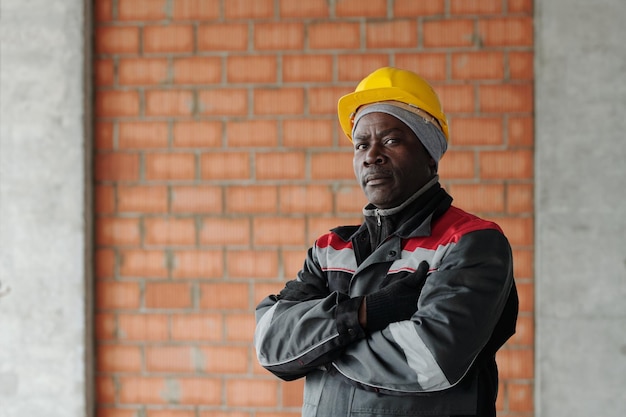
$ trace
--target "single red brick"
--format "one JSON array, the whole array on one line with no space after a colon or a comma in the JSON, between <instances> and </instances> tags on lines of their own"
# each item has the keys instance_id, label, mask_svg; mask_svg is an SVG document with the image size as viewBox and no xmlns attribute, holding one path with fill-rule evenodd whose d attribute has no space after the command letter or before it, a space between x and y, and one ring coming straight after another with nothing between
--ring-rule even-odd
<instances>
[{"instance_id":1,"label":"single red brick","mask_svg":"<svg viewBox=\"0 0 626 417\"><path fill-rule=\"evenodd\" d=\"M325 0L307 0L305 3L300 0L279 0L279 10L281 18L309 18L307 19L316 18L329 17L330 11L329 3Z\"/></svg>"},{"instance_id":2,"label":"single red brick","mask_svg":"<svg viewBox=\"0 0 626 417\"><path fill-rule=\"evenodd\" d=\"M116 387L113 381L113 377L96 376L95 381L95 393L97 396L99 405L106 404L114 404L116 401ZM98 408L98 416L104 415L106 417L110 416L106 414L106 409ZM111 417L135 417L131 415L125 416L118 416L112 415Z\"/></svg>"},{"instance_id":3,"label":"single red brick","mask_svg":"<svg viewBox=\"0 0 626 417\"><path fill-rule=\"evenodd\" d=\"M276 251L260 250L229 250L227 253L228 277L233 278L252 278L259 279L274 278L278 276L278 255Z\"/></svg>"},{"instance_id":4,"label":"single red brick","mask_svg":"<svg viewBox=\"0 0 626 417\"><path fill-rule=\"evenodd\" d=\"M527 84L490 85L483 85L479 87L480 109L482 112L493 113L504 113L513 112L532 113L534 103L533 94L533 85L529 83Z\"/></svg>"},{"instance_id":5,"label":"single red brick","mask_svg":"<svg viewBox=\"0 0 626 417\"><path fill-rule=\"evenodd\" d=\"M150 90L145 92L146 109L145 111L147 116L182 116L191 115L194 110L194 100L192 91L182 90Z\"/></svg>"},{"instance_id":6,"label":"single red brick","mask_svg":"<svg viewBox=\"0 0 626 417\"><path fill-rule=\"evenodd\" d=\"M96 358L96 370L99 372L137 372L141 371L142 364L141 349L137 346L106 344L102 344L97 347Z\"/></svg>"},{"instance_id":7,"label":"single red brick","mask_svg":"<svg viewBox=\"0 0 626 417\"><path fill-rule=\"evenodd\" d=\"M234 19L260 19L273 17L274 13L274 0L231 0L224 3L224 12L227 20Z\"/></svg>"},{"instance_id":8,"label":"single red brick","mask_svg":"<svg viewBox=\"0 0 626 417\"><path fill-rule=\"evenodd\" d=\"M118 132L118 144L120 149L133 149L140 150L148 148L167 148L168 144L168 132L169 128L167 122L137 121L130 122L120 122Z\"/></svg>"},{"instance_id":9,"label":"single red brick","mask_svg":"<svg viewBox=\"0 0 626 417\"><path fill-rule=\"evenodd\" d=\"M300 88L284 88L278 89L256 88L254 95L254 113L258 115L275 115L302 114L304 111L304 91Z\"/></svg>"},{"instance_id":10,"label":"single red brick","mask_svg":"<svg viewBox=\"0 0 626 417\"><path fill-rule=\"evenodd\" d=\"M532 379L534 375L534 357L532 348L526 349L502 349L497 353L496 357L499 369L500 376L503 380L510 379Z\"/></svg>"},{"instance_id":11,"label":"single red brick","mask_svg":"<svg viewBox=\"0 0 626 417\"><path fill-rule=\"evenodd\" d=\"M244 152L214 152L212 153L205 153L201 155L200 163L201 167L201 175L202 179L215 180L249 179L251 177L250 158L249 154Z\"/></svg>"},{"instance_id":12,"label":"single red brick","mask_svg":"<svg viewBox=\"0 0 626 417\"><path fill-rule=\"evenodd\" d=\"M195 163L195 154L191 153L168 153L170 154L157 153L145 154L145 177L149 180L175 180L194 179L196 170Z\"/></svg>"},{"instance_id":13,"label":"single red brick","mask_svg":"<svg viewBox=\"0 0 626 417\"><path fill-rule=\"evenodd\" d=\"M94 315L94 333L96 338L99 342L104 341L112 340L116 338L117 328L117 323L116 314L98 313Z\"/></svg>"},{"instance_id":14,"label":"single red brick","mask_svg":"<svg viewBox=\"0 0 626 417\"><path fill-rule=\"evenodd\" d=\"M227 81L230 83L273 83L277 81L277 61L275 56L265 55L251 56L230 56L226 58L227 66Z\"/></svg>"},{"instance_id":15,"label":"single red brick","mask_svg":"<svg viewBox=\"0 0 626 417\"><path fill-rule=\"evenodd\" d=\"M110 309L136 309L140 307L140 291L139 284L135 282L101 282L96 282L96 306L99 310Z\"/></svg>"},{"instance_id":16,"label":"single red brick","mask_svg":"<svg viewBox=\"0 0 626 417\"><path fill-rule=\"evenodd\" d=\"M184 58L175 58L173 65L174 70L173 81L177 84L190 84L194 85L201 84L215 84L220 82L222 78L222 67L221 58L217 57L186 57Z\"/></svg>"},{"instance_id":17,"label":"single red brick","mask_svg":"<svg viewBox=\"0 0 626 417\"><path fill-rule=\"evenodd\" d=\"M393 12L395 17L420 17L430 15L442 15L445 11L445 0L439 0L419 1L411 0L395 0L393 4Z\"/></svg>"},{"instance_id":18,"label":"single red brick","mask_svg":"<svg viewBox=\"0 0 626 417\"><path fill-rule=\"evenodd\" d=\"M333 63L333 58L329 55L288 55L283 58L283 76L282 78L284 82L328 82L332 81Z\"/></svg>"},{"instance_id":19,"label":"single red brick","mask_svg":"<svg viewBox=\"0 0 626 417\"><path fill-rule=\"evenodd\" d=\"M503 212L505 207L505 200L504 185L500 184L454 184L449 187L450 194L454 197L456 205L465 210L472 212L486 213L487 212Z\"/></svg>"},{"instance_id":20,"label":"single red brick","mask_svg":"<svg viewBox=\"0 0 626 417\"><path fill-rule=\"evenodd\" d=\"M119 273L121 277L163 278L167 278L168 274L168 268L165 251L159 250L148 250L142 249L131 249L122 251L120 255L120 268Z\"/></svg>"},{"instance_id":21,"label":"single red brick","mask_svg":"<svg viewBox=\"0 0 626 417\"><path fill-rule=\"evenodd\" d=\"M257 186L252 187L248 186L231 186L226 189L226 212L231 213L252 213L256 214L265 213L274 213L277 211L278 199L278 194L276 186Z\"/></svg>"},{"instance_id":22,"label":"single red brick","mask_svg":"<svg viewBox=\"0 0 626 417\"><path fill-rule=\"evenodd\" d=\"M321 22L311 23L308 28L309 46L312 49L358 49L360 46L360 28L358 23L343 22L339 23L325 21Z\"/></svg>"},{"instance_id":23,"label":"single red brick","mask_svg":"<svg viewBox=\"0 0 626 417\"><path fill-rule=\"evenodd\" d=\"M94 209L97 214L109 214L113 213L116 209L115 191L113 186L105 185L96 185L94 189Z\"/></svg>"},{"instance_id":24,"label":"single red brick","mask_svg":"<svg viewBox=\"0 0 626 417\"><path fill-rule=\"evenodd\" d=\"M95 22L105 22L113 20L113 7L112 0L100 0L92 5L94 10Z\"/></svg>"},{"instance_id":25,"label":"single red brick","mask_svg":"<svg viewBox=\"0 0 626 417\"><path fill-rule=\"evenodd\" d=\"M196 417L196 413L192 410L170 409L146 409L146 417ZM136 416L131 416L134 417Z\"/></svg>"},{"instance_id":26,"label":"single red brick","mask_svg":"<svg viewBox=\"0 0 626 417\"><path fill-rule=\"evenodd\" d=\"M472 15L477 14L481 15L490 14L500 14L502 11L502 0L451 0L450 7L450 13L453 15L457 14L464 15Z\"/></svg>"},{"instance_id":27,"label":"single red brick","mask_svg":"<svg viewBox=\"0 0 626 417\"><path fill-rule=\"evenodd\" d=\"M172 275L174 278L197 279L218 278L222 276L224 271L223 259L223 255L221 251L199 250L191 250L185 251L182 250L173 252L173 258Z\"/></svg>"},{"instance_id":28,"label":"single red brick","mask_svg":"<svg viewBox=\"0 0 626 417\"><path fill-rule=\"evenodd\" d=\"M282 129L283 137L283 146L292 147L308 148L313 147L327 147L332 145L334 124L333 126L333 121L329 120L301 119L284 120Z\"/></svg>"},{"instance_id":29,"label":"single red brick","mask_svg":"<svg viewBox=\"0 0 626 417\"><path fill-rule=\"evenodd\" d=\"M249 355L247 347L235 346L205 346L198 348L203 356L203 371L220 375L246 373L248 366L248 357Z\"/></svg>"},{"instance_id":30,"label":"single red brick","mask_svg":"<svg viewBox=\"0 0 626 417\"><path fill-rule=\"evenodd\" d=\"M162 84L166 82L168 78L168 64L167 59L153 58L127 58L119 60L118 69L118 80L121 85L139 85Z\"/></svg>"},{"instance_id":31,"label":"single red brick","mask_svg":"<svg viewBox=\"0 0 626 417\"><path fill-rule=\"evenodd\" d=\"M455 84L453 85L437 85L435 88L443 107L445 113L471 113L475 111L475 93L473 85L459 84Z\"/></svg>"},{"instance_id":32,"label":"single red brick","mask_svg":"<svg viewBox=\"0 0 626 417\"><path fill-rule=\"evenodd\" d=\"M139 96L137 91L98 91L96 94L96 104L95 109L98 117L122 117L135 116L139 115Z\"/></svg>"},{"instance_id":33,"label":"single red brick","mask_svg":"<svg viewBox=\"0 0 626 417\"><path fill-rule=\"evenodd\" d=\"M140 243L139 220L134 218L119 218L101 217L96 220L95 240L97 245L108 245L112 246L119 245L136 245Z\"/></svg>"},{"instance_id":34,"label":"single red brick","mask_svg":"<svg viewBox=\"0 0 626 417\"><path fill-rule=\"evenodd\" d=\"M263 50L300 50L304 49L305 35L304 25L299 22L272 22L270 23L259 23L255 25L253 38L254 40L254 49L258 51Z\"/></svg>"},{"instance_id":35,"label":"single red brick","mask_svg":"<svg viewBox=\"0 0 626 417\"><path fill-rule=\"evenodd\" d=\"M478 31L484 46L533 46L533 21L532 17L505 17L507 18L489 19L481 20L478 24Z\"/></svg>"},{"instance_id":36,"label":"single red brick","mask_svg":"<svg viewBox=\"0 0 626 417\"><path fill-rule=\"evenodd\" d=\"M173 132L173 146L177 147L200 148L209 148L222 146L222 123L217 121L178 121L174 123Z\"/></svg>"},{"instance_id":37,"label":"single red brick","mask_svg":"<svg viewBox=\"0 0 626 417\"><path fill-rule=\"evenodd\" d=\"M474 152L464 151L455 151L449 150L440 161L438 170L441 178L444 180L453 179L466 179L475 178L476 174L475 161L475 156Z\"/></svg>"},{"instance_id":38,"label":"single red brick","mask_svg":"<svg viewBox=\"0 0 626 417\"><path fill-rule=\"evenodd\" d=\"M311 179L318 180L340 180L342 179L351 180L355 179L352 161L353 156L352 152L332 152L334 153L321 152L312 155L310 164L311 168Z\"/></svg>"},{"instance_id":39,"label":"single red brick","mask_svg":"<svg viewBox=\"0 0 626 417\"><path fill-rule=\"evenodd\" d=\"M139 28L132 26L107 26L96 28L95 41L96 54L136 54L139 50Z\"/></svg>"},{"instance_id":40,"label":"single red brick","mask_svg":"<svg viewBox=\"0 0 626 417\"><path fill-rule=\"evenodd\" d=\"M533 9L533 0L508 0L507 4L509 13L523 13L527 14L532 15Z\"/></svg>"},{"instance_id":41,"label":"single red brick","mask_svg":"<svg viewBox=\"0 0 626 417\"><path fill-rule=\"evenodd\" d=\"M480 153L480 177L483 179L529 179L533 177L533 153L529 150L517 150L515 151L486 151Z\"/></svg>"},{"instance_id":42,"label":"single red brick","mask_svg":"<svg viewBox=\"0 0 626 417\"><path fill-rule=\"evenodd\" d=\"M387 0L370 0L366 2L359 0L342 0L342 1L335 3L336 7L335 12L338 17L382 17L387 18Z\"/></svg>"},{"instance_id":43,"label":"single red brick","mask_svg":"<svg viewBox=\"0 0 626 417\"><path fill-rule=\"evenodd\" d=\"M315 185L303 186L290 185L280 187L279 191L280 211L283 213L326 213L332 211L333 203L333 195L329 186L323 185Z\"/></svg>"},{"instance_id":44,"label":"single red brick","mask_svg":"<svg viewBox=\"0 0 626 417\"><path fill-rule=\"evenodd\" d=\"M216 19L220 17L220 0L177 0L173 5L172 16L174 20L190 20L195 21Z\"/></svg>"},{"instance_id":45,"label":"single red brick","mask_svg":"<svg viewBox=\"0 0 626 417\"><path fill-rule=\"evenodd\" d=\"M503 79L505 74L504 67L504 54L501 52L464 52L452 54L452 78L461 80L480 79Z\"/></svg>"},{"instance_id":46,"label":"single red brick","mask_svg":"<svg viewBox=\"0 0 626 417\"><path fill-rule=\"evenodd\" d=\"M226 328L226 339L229 341L243 342L252 343L255 329L255 319L253 314L249 313L241 314L237 313L226 314L225 322Z\"/></svg>"},{"instance_id":47,"label":"single red brick","mask_svg":"<svg viewBox=\"0 0 626 417\"><path fill-rule=\"evenodd\" d=\"M177 403L184 405L204 406L209 405L215 406L220 405L223 397L222 392L222 378L216 378L212 379L204 376L195 378L179 378L177 381L176 393L181 393Z\"/></svg>"},{"instance_id":48,"label":"single red brick","mask_svg":"<svg viewBox=\"0 0 626 417\"><path fill-rule=\"evenodd\" d=\"M200 235L200 245L227 246L246 246L250 244L250 235L251 231L250 220L246 218L204 218L201 228Z\"/></svg>"},{"instance_id":49,"label":"single red brick","mask_svg":"<svg viewBox=\"0 0 626 417\"><path fill-rule=\"evenodd\" d=\"M109 86L115 84L115 71L114 67L113 60L109 59L95 59L94 62L94 81L96 86Z\"/></svg>"},{"instance_id":50,"label":"single red brick","mask_svg":"<svg viewBox=\"0 0 626 417\"><path fill-rule=\"evenodd\" d=\"M508 142L510 146L532 146L534 143L534 121L532 117L528 116L524 116L520 117L508 117Z\"/></svg>"},{"instance_id":51,"label":"single red brick","mask_svg":"<svg viewBox=\"0 0 626 417\"><path fill-rule=\"evenodd\" d=\"M118 0L117 5L117 18L122 21L126 21L130 20L135 21L139 21L162 20L167 18L166 9L167 11L167 0Z\"/></svg>"},{"instance_id":52,"label":"single red brick","mask_svg":"<svg viewBox=\"0 0 626 417\"><path fill-rule=\"evenodd\" d=\"M509 74L511 79L533 80L534 76L534 52L512 51L508 53L509 67Z\"/></svg>"},{"instance_id":53,"label":"single red brick","mask_svg":"<svg viewBox=\"0 0 626 417\"><path fill-rule=\"evenodd\" d=\"M117 384L119 392L119 402L123 404L167 404L170 400L167 394L167 388L168 386L164 377L123 376L117 380Z\"/></svg>"},{"instance_id":54,"label":"single red brick","mask_svg":"<svg viewBox=\"0 0 626 417\"><path fill-rule=\"evenodd\" d=\"M474 21L467 19L447 19L445 20L437 20L427 21L423 23L423 43L425 47L435 47L439 48L446 47L468 47L473 45L475 41Z\"/></svg>"},{"instance_id":55,"label":"single red brick","mask_svg":"<svg viewBox=\"0 0 626 417\"><path fill-rule=\"evenodd\" d=\"M203 51L243 51L248 48L249 28L247 23L212 23L211 24L201 25L198 28L198 50Z\"/></svg>"},{"instance_id":56,"label":"single red brick","mask_svg":"<svg viewBox=\"0 0 626 417\"><path fill-rule=\"evenodd\" d=\"M270 153L257 153L256 158L256 169L255 174L257 180L262 180L275 179L279 180L300 179L304 179L306 167L305 155L301 152L274 152Z\"/></svg>"},{"instance_id":57,"label":"single red brick","mask_svg":"<svg viewBox=\"0 0 626 417\"><path fill-rule=\"evenodd\" d=\"M503 134L503 122L501 117L459 117L448 121L450 126L450 131L452 132L450 142L456 146L473 146L500 145L504 143Z\"/></svg>"},{"instance_id":58,"label":"single red brick","mask_svg":"<svg viewBox=\"0 0 626 417\"><path fill-rule=\"evenodd\" d=\"M171 322L171 336L172 340L181 341L200 341L204 342L211 341L219 341L223 339L224 326L221 313L205 313L201 314L180 314L172 315Z\"/></svg>"},{"instance_id":59,"label":"single red brick","mask_svg":"<svg viewBox=\"0 0 626 417\"><path fill-rule=\"evenodd\" d=\"M144 295L146 308L154 308L173 309L188 308L192 306L191 291L190 283L177 283L163 282L155 283L151 282L145 284L145 291Z\"/></svg>"},{"instance_id":60,"label":"single red brick","mask_svg":"<svg viewBox=\"0 0 626 417\"><path fill-rule=\"evenodd\" d=\"M533 184L509 184L507 188L507 211L510 213L532 213L534 208L534 188Z\"/></svg>"},{"instance_id":61,"label":"single red brick","mask_svg":"<svg viewBox=\"0 0 626 417\"><path fill-rule=\"evenodd\" d=\"M518 282L517 286L519 301L519 309L520 313L533 313L534 309L534 296L535 290L534 285L530 282Z\"/></svg>"},{"instance_id":62,"label":"single red brick","mask_svg":"<svg viewBox=\"0 0 626 417\"><path fill-rule=\"evenodd\" d=\"M337 56L338 78L339 81L352 81L356 84L362 79L377 69L381 67L389 65L389 57L384 54L367 53L362 55L341 55ZM402 65L398 64L398 66L404 68ZM396 55L396 62L398 59Z\"/></svg>"},{"instance_id":63,"label":"single red brick","mask_svg":"<svg viewBox=\"0 0 626 417\"><path fill-rule=\"evenodd\" d=\"M226 382L227 405L234 407L275 407L277 403L278 382L271 380L232 379L231 379Z\"/></svg>"},{"instance_id":64,"label":"single red brick","mask_svg":"<svg viewBox=\"0 0 626 417\"><path fill-rule=\"evenodd\" d=\"M167 340L168 336L168 316L153 313L147 314L139 314L134 312L126 314L119 314L118 319L118 338L123 340L136 341L160 341Z\"/></svg>"},{"instance_id":65,"label":"single red brick","mask_svg":"<svg viewBox=\"0 0 626 417\"><path fill-rule=\"evenodd\" d=\"M366 31L366 48L410 48L417 47L418 37L417 23L412 20L391 20L393 21L372 22L367 24Z\"/></svg>"},{"instance_id":66,"label":"single red brick","mask_svg":"<svg viewBox=\"0 0 626 417\"><path fill-rule=\"evenodd\" d=\"M193 362L192 355L192 346L173 346L148 346L145 351L145 355L146 371L151 372L186 373L194 371L196 367Z\"/></svg>"},{"instance_id":67,"label":"single red brick","mask_svg":"<svg viewBox=\"0 0 626 417\"><path fill-rule=\"evenodd\" d=\"M95 123L94 134L95 146L94 146L96 150L114 150L114 125L110 122L105 122L99 121Z\"/></svg>"},{"instance_id":68,"label":"single red brick","mask_svg":"<svg viewBox=\"0 0 626 417\"><path fill-rule=\"evenodd\" d=\"M247 92L245 89L230 88L226 89L218 89L201 91L198 93L200 110L202 114L225 116L245 115L248 110L248 103Z\"/></svg>"},{"instance_id":69,"label":"single red brick","mask_svg":"<svg viewBox=\"0 0 626 417\"><path fill-rule=\"evenodd\" d=\"M171 206L172 212L179 213L218 213L222 212L222 191L221 187L205 185L194 185L192 186L173 186L171 196Z\"/></svg>"},{"instance_id":70,"label":"single red brick","mask_svg":"<svg viewBox=\"0 0 626 417\"><path fill-rule=\"evenodd\" d=\"M447 58L445 53L425 53L396 54L396 63L397 67L409 70L415 72L428 81L439 80L445 80L447 76L446 65Z\"/></svg>"},{"instance_id":71,"label":"single red brick","mask_svg":"<svg viewBox=\"0 0 626 417\"><path fill-rule=\"evenodd\" d=\"M116 262L116 256L115 252L111 249L96 249L94 257L94 265L95 277L98 279L109 278L113 278L115 274Z\"/></svg>"},{"instance_id":72,"label":"single red brick","mask_svg":"<svg viewBox=\"0 0 626 417\"><path fill-rule=\"evenodd\" d=\"M342 96L355 90L353 88L335 87L312 87L309 91L309 96L308 105L310 114L315 114L332 115L336 118L337 110L337 100Z\"/></svg>"},{"instance_id":73,"label":"single red brick","mask_svg":"<svg viewBox=\"0 0 626 417\"><path fill-rule=\"evenodd\" d=\"M167 26L146 26L143 30L143 49L144 53L173 53L192 52L194 47L193 25L169 25Z\"/></svg>"},{"instance_id":74,"label":"single red brick","mask_svg":"<svg viewBox=\"0 0 626 417\"><path fill-rule=\"evenodd\" d=\"M227 141L228 147L246 147L250 148L255 147L276 147L278 139L278 131L277 122L273 120L239 120L226 123Z\"/></svg>"},{"instance_id":75,"label":"single red brick","mask_svg":"<svg viewBox=\"0 0 626 417\"><path fill-rule=\"evenodd\" d=\"M254 240L253 242L255 246L302 246L306 244L305 235L305 221L303 218L275 217L255 217L253 220L253 232Z\"/></svg>"},{"instance_id":76,"label":"single red brick","mask_svg":"<svg viewBox=\"0 0 626 417\"><path fill-rule=\"evenodd\" d=\"M247 310L249 307L249 285L245 283L209 283L200 285L200 298L199 305L201 309L222 310Z\"/></svg>"},{"instance_id":77,"label":"single red brick","mask_svg":"<svg viewBox=\"0 0 626 417\"><path fill-rule=\"evenodd\" d=\"M145 243L149 245L192 245L196 242L195 233L195 226L194 219L190 218L147 218L144 220L145 234Z\"/></svg>"}]
</instances>

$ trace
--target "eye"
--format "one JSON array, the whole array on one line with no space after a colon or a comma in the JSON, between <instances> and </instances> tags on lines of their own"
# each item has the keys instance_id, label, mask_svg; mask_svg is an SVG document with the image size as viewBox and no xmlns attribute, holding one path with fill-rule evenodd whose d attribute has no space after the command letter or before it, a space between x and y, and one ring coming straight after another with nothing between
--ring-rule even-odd
<instances>
[{"instance_id":1,"label":"eye","mask_svg":"<svg viewBox=\"0 0 626 417\"><path fill-rule=\"evenodd\" d=\"M355 143L354 147L356 151L357 150L365 150L367 148L367 144L365 143Z\"/></svg>"},{"instance_id":2,"label":"eye","mask_svg":"<svg viewBox=\"0 0 626 417\"><path fill-rule=\"evenodd\" d=\"M392 145L396 144L400 142L400 139L396 137L388 137L390 138L385 138L384 143L386 145Z\"/></svg>"}]
</instances>

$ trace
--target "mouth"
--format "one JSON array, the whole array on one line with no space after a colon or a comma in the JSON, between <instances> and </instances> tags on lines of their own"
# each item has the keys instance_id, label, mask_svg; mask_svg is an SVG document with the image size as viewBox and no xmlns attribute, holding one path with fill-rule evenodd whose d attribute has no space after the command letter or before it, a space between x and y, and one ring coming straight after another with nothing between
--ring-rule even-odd
<instances>
[{"instance_id":1,"label":"mouth","mask_svg":"<svg viewBox=\"0 0 626 417\"><path fill-rule=\"evenodd\" d=\"M372 173L374 174L369 174L364 177L364 184L372 186L379 185L386 183L392 178L392 176L388 174L380 173Z\"/></svg>"}]
</instances>

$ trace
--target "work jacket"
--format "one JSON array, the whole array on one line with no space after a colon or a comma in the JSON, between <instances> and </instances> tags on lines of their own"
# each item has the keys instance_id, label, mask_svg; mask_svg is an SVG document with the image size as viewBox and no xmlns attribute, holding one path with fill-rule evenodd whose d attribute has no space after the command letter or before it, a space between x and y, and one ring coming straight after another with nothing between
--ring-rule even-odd
<instances>
[{"instance_id":1,"label":"work jacket","mask_svg":"<svg viewBox=\"0 0 626 417\"><path fill-rule=\"evenodd\" d=\"M495 353L514 332L518 308L517 294L513 277L510 245L498 225L467 213L451 205L452 198L436 183L411 205L392 235L372 249L368 225L339 227L320 237L309 251L298 280L317 280L326 293L301 300L287 300L275 295L267 297L257 305L255 343L258 360L262 366L284 380L306 377L302 413L304 417L433 416L494 416L498 381ZM387 282L413 273L424 259L431 267L411 319L390 324L380 331L366 332L358 323L358 309L363 296L376 291Z\"/></svg>"}]
</instances>

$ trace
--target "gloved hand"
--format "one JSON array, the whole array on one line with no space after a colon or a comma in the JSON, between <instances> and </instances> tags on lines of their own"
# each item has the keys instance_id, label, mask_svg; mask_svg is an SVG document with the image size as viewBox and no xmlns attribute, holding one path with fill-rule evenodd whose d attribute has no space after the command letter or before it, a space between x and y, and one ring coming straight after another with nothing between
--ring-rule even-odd
<instances>
[{"instance_id":1,"label":"gloved hand","mask_svg":"<svg viewBox=\"0 0 626 417\"><path fill-rule=\"evenodd\" d=\"M298 273L300 279L288 281L283 289L278 295L278 299L282 299L292 301L305 301L324 298L330 294L325 281L311 273L303 270Z\"/></svg>"},{"instance_id":2,"label":"gloved hand","mask_svg":"<svg viewBox=\"0 0 626 417\"><path fill-rule=\"evenodd\" d=\"M369 332L383 329L391 323L410 319L413 314L417 311L417 302L427 276L429 265L426 261L422 261L415 272L408 276L399 280L392 282L376 292L366 296L365 302L366 316L366 328Z\"/></svg>"}]
</instances>

